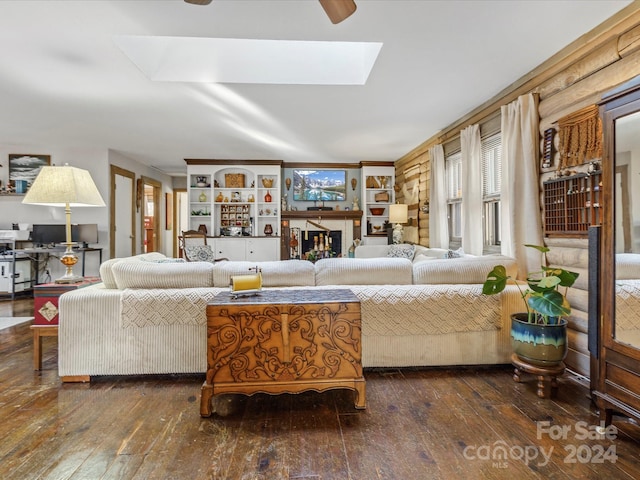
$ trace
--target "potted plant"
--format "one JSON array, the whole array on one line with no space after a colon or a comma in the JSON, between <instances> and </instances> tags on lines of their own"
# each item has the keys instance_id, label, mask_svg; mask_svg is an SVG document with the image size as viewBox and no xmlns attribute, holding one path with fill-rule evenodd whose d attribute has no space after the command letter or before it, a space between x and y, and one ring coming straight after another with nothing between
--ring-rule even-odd
<instances>
[{"instance_id":1,"label":"potted plant","mask_svg":"<svg viewBox=\"0 0 640 480\"><path fill-rule=\"evenodd\" d=\"M571 308L565 295L567 289L573 285L579 274L561 268L541 266L541 271L527 273L527 287L516 281L527 312L512 314L511 336L514 352L520 359L533 365L544 366L558 365L565 358L567 351L567 321L564 317L570 314ZM497 294L503 291L509 279L504 266L498 265L488 274L483 286L483 293L488 295ZM533 245L524 245L544 253L549 251L548 247ZM559 290L564 286L564 293Z\"/></svg>"}]
</instances>

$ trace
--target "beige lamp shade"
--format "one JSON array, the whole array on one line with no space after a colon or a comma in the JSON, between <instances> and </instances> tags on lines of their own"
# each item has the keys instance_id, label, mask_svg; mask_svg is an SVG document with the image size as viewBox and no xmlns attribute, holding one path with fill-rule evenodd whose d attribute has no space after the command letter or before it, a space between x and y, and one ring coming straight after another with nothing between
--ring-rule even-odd
<instances>
[{"instance_id":1,"label":"beige lamp shade","mask_svg":"<svg viewBox=\"0 0 640 480\"><path fill-rule=\"evenodd\" d=\"M72 248L73 246L71 230L71 207L106 206L88 171L67 165L63 166L43 166L21 203L65 207L66 229L66 251L60 258L61 263L66 267L66 273L60 278L55 280L56 283L78 283L82 281L82 277L74 274L72 268L77 263L78 259Z\"/></svg>"},{"instance_id":2,"label":"beige lamp shade","mask_svg":"<svg viewBox=\"0 0 640 480\"><path fill-rule=\"evenodd\" d=\"M65 207L106 206L100 194L88 171L70 166L44 166L41 170L26 194L22 203Z\"/></svg>"},{"instance_id":3,"label":"beige lamp shade","mask_svg":"<svg viewBox=\"0 0 640 480\"><path fill-rule=\"evenodd\" d=\"M393 204L389 206L389 222L399 224L406 223L408 220L408 206L404 204Z\"/></svg>"}]
</instances>

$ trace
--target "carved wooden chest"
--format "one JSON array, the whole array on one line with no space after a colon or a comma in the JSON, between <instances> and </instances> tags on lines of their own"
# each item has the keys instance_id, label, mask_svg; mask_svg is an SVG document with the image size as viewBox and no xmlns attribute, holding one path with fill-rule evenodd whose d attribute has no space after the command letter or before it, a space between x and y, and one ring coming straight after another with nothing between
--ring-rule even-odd
<instances>
[{"instance_id":1,"label":"carved wooden chest","mask_svg":"<svg viewBox=\"0 0 640 480\"><path fill-rule=\"evenodd\" d=\"M321 392L329 389L344 388L355 390L355 408L365 408L365 384L361 362L361 328L360 305L358 298L348 289L323 290L266 290L255 296L233 299L228 292L220 293L207 307L207 371L201 394L201 416L210 416L212 411L211 402L213 395L224 393L252 394L260 392L272 394L300 392L310 390Z\"/></svg>"}]
</instances>

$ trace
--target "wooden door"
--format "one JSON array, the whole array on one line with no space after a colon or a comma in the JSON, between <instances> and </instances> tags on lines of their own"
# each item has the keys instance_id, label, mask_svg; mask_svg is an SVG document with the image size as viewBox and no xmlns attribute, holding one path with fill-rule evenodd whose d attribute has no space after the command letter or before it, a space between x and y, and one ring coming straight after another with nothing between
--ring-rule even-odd
<instances>
[{"instance_id":1,"label":"wooden door","mask_svg":"<svg viewBox=\"0 0 640 480\"><path fill-rule=\"evenodd\" d=\"M110 258L120 258L134 255L136 251L135 216L135 174L132 172L111 164L110 173L111 177L110 186L110 236L109 238L110 246L109 250Z\"/></svg>"}]
</instances>

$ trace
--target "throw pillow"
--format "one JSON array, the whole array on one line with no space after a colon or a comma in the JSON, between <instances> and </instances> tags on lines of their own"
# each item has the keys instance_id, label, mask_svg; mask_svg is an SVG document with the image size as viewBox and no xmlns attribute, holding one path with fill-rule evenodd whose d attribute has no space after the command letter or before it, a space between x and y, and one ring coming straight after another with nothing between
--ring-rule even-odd
<instances>
[{"instance_id":1,"label":"throw pillow","mask_svg":"<svg viewBox=\"0 0 640 480\"><path fill-rule=\"evenodd\" d=\"M193 245L191 246L185 246L184 252L187 260L190 261L214 262L215 258L214 253L209 245Z\"/></svg>"},{"instance_id":2,"label":"throw pillow","mask_svg":"<svg viewBox=\"0 0 640 480\"><path fill-rule=\"evenodd\" d=\"M460 258L464 256L464 251L460 248L454 251L450 250L445 254L444 258L449 259L456 258Z\"/></svg>"},{"instance_id":3,"label":"throw pillow","mask_svg":"<svg viewBox=\"0 0 640 480\"><path fill-rule=\"evenodd\" d=\"M406 258L412 260L414 256L415 250L415 245L407 244L393 244L389 246L387 257L393 257Z\"/></svg>"},{"instance_id":4,"label":"throw pillow","mask_svg":"<svg viewBox=\"0 0 640 480\"><path fill-rule=\"evenodd\" d=\"M155 260L154 263L185 263L186 261L185 259L181 258L167 258L163 259Z\"/></svg>"}]
</instances>

